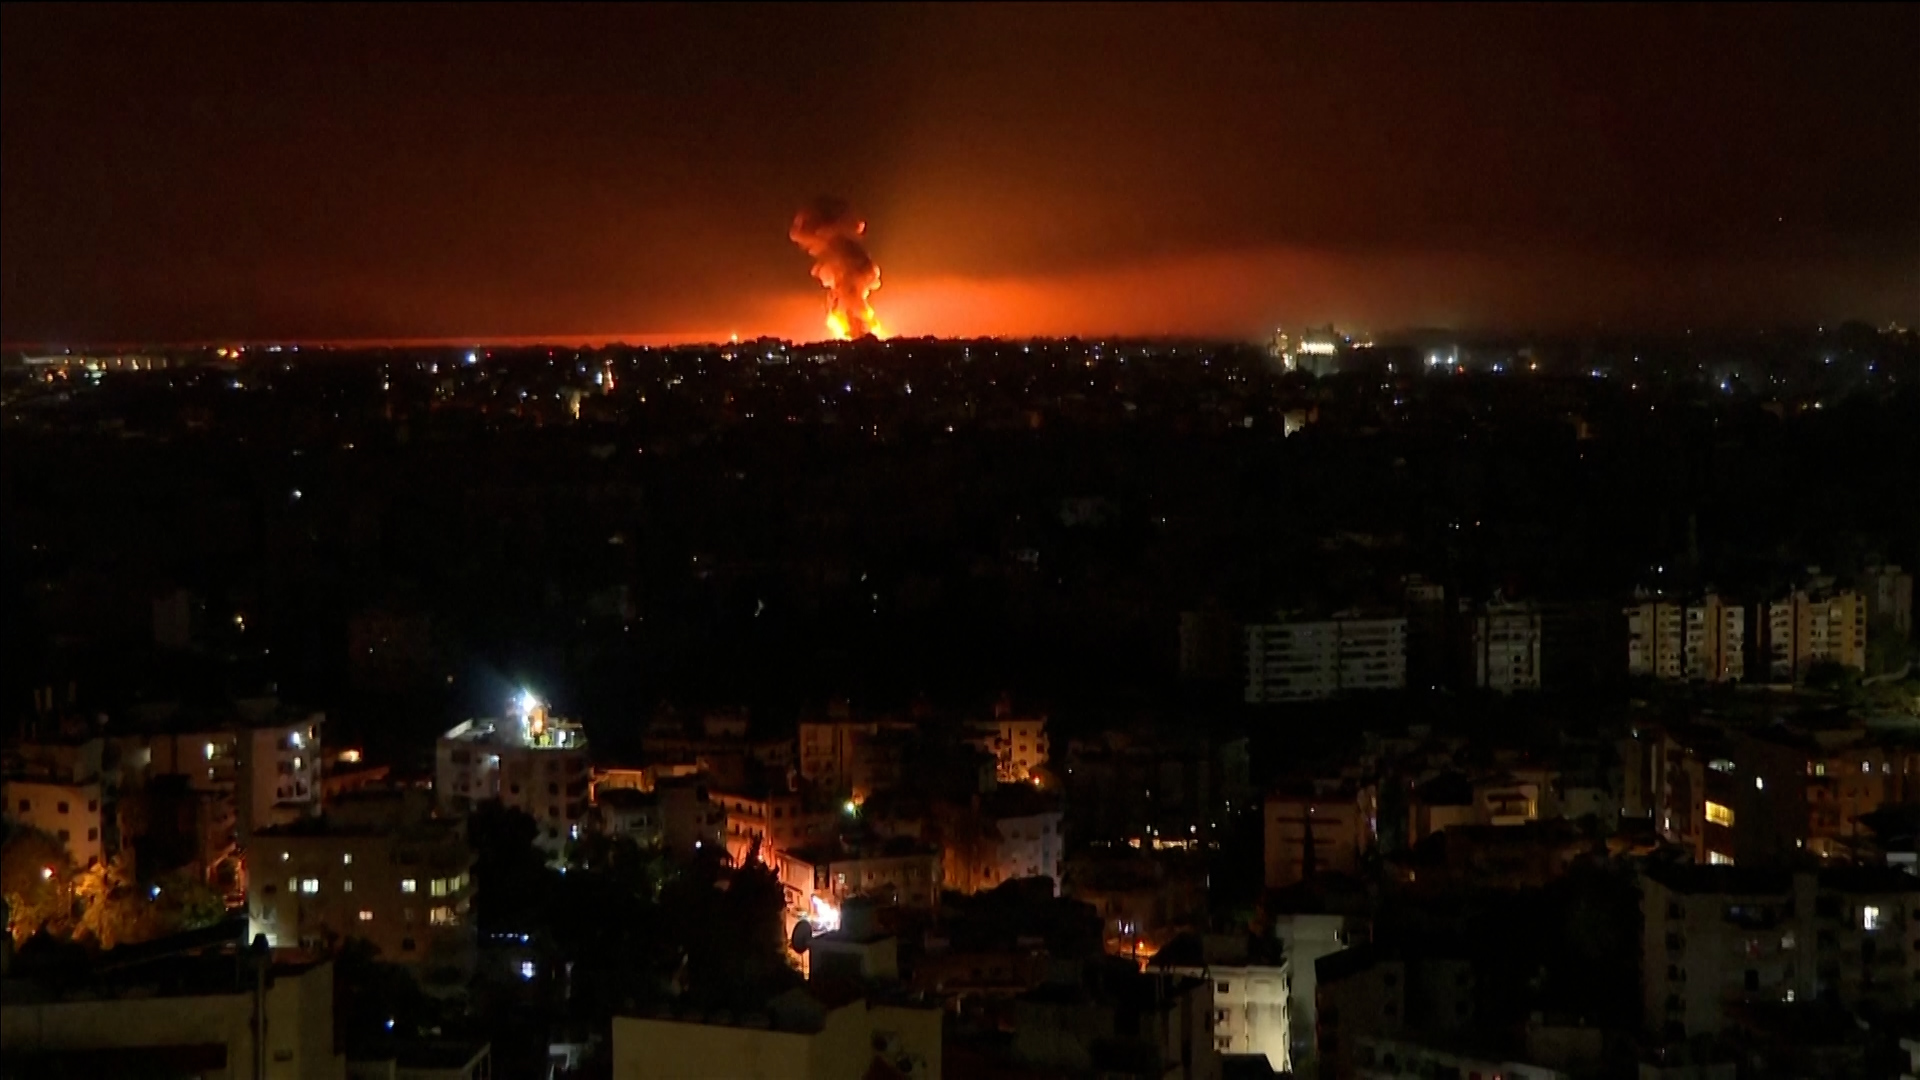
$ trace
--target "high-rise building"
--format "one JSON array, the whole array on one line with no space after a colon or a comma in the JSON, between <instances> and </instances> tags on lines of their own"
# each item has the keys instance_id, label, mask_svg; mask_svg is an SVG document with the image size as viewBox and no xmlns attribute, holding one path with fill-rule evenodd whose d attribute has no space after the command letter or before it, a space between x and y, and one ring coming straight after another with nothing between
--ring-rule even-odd
<instances>
[{"instance_id":1,"label":"high-rise building","mask_svg":"<svg viewBox=\"0 0 1920 1080\"><path fill-rule=\"evenodd\" d=\"M540 829L535 841L552 852L578 837L588 809L591 774L584 731L579 724L551 717L545 704L524 691L515 700L507 717L469 720L444 733L437 745L435 791L441 809L461 814L489 798L533 816Z\"/></svg>"},{"instance_id":2,"label":"high-rise building","mask_svg":"<svg viewBox=\"0 0 1920 1080\"><path fill-rule=\"evenodd\" d=\"M1668 681L1739 682L1745 677L1745 607L1727 602L1717 594L1709 593L1690 604L1644 597L1625 609L1628 633L1628 675Z\"/></svg>"},{"instance_id":3,"label":"high-rise building","mask_svg":"<svg viewBox=\"0 0 1920 1080\"><path fill-rule=\"evenodd\" d=\"M1678 681L1682 676L1683 662L1682 608L1677 603L1647 599L1625 608L1628 633L1628 675Z\"/></svg>"},{"instance_id":4,"label":"high-rise building","mask_svg":"<svg viewBox=\"0 0 1920 1080\"><path fill-rule=\"evenodd\" d=\"M1248 658L1247 702L1256 704L1329 698L1340 692L1405 689L1407 672L1407 618L1365 618L1348 611L1328 620L1283 622L1249 626L1246 631Z\"/></svg>"},{"instance_id":5,"label":"high-rise building","mask_svg":"<svg viewBox=\"0 0 1920 1080\"><path fill-rule=\"evenodd\" d=\"M1831 662L1863 671L1866 666L1867 608L1865 596L1853 590L1801 589L1765 605L1764 650L1769 676L1777 680L1801 680L1813 664Z\"/></svg>"},{"instance_id":6,"label":"high-rise building","mask_svg":"<svg viewBox=\"0 0 1920 1080\"><path fill-rule=\"evenodd\" d=\"M1473 624L1473 649L1476 686L1502 693L1539 689L1541 685L1541 652L1543 621L1540 613L1532 604L1496 602L1488 604L1475 618Z\"/></svg>"},{"instance_id":7,"label":"high-rise building","mask_svg":"<svg viewBox=\"0 0 1920 1080\"><path fill-rule=\"evenodd\" d=\"M1877 565L1866 570L1861 577L1860 586L1865 596L1869 621L1886 624L1903 635L1912 636L1912 604L1913 576L1902 571L1898 565Z\"/></svg>"}]
</instances>

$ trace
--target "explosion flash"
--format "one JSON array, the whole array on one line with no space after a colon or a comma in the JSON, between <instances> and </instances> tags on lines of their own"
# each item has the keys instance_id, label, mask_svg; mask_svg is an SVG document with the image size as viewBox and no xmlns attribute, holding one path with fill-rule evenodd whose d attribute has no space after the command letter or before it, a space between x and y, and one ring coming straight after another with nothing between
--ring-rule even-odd
<instances>
[{"instance_id":1,"label":"explosion flash","mask_svg":"<svg viewBox=\"0 0 1920 1080\"><path fill-rule=\"evenodd\" d=\"M880 286L879 270L861 241L866 224L855 217L849 204L837 198L821 197L799 212L793 222L788 236L813 258L812 275L829 291L826 324L831 338L845 340L869 334L882 338L886 334L867 297Z\"/></svg>"}]
</instances>

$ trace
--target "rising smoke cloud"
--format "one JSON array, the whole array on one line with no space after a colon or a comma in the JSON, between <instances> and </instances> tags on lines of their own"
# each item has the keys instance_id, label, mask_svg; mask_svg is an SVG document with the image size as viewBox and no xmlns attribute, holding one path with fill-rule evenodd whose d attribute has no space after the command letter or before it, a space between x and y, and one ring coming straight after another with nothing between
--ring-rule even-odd
<instances>
[{"instance_id":1,"label":"rising smoke cloud","mask_svg":"<svg viewBox=\"0 0 1920 1080\"><path fill-rule=\"evenodd\" d=\"M880 284L879 269L864 246L865 223L857 218L846 200L822 196L801 209L794 219L788 236L813 259L812 275L828 290L827 329L833 338L848 339L870 334L881 336L884 332L867 298Z\"/></svg>"}]
</instances>

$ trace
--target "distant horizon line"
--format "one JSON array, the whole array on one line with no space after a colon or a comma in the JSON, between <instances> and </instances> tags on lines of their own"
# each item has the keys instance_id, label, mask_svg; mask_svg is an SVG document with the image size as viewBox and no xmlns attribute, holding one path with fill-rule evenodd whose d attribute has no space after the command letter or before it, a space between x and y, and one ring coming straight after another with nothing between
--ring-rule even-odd
<instances>
[{"instance_id":1,"label":"distant horizon line","mask_svg":"<svg viewBox=\"0 0 1920 1080\"><path fill-rule=\"evenodd\" d=\"M0 352L99 350L185 350L236 347L247 349L328 349L525 348L552 346L599 348L615 346L654 348L721 346L767 340L808 347L852 343L838 339L801 339L772 334L743 335L609 334L573 334L544 335L369 337L233 337L178 340L56 340L0 341ZM1828 327L1857 323L1881 332L1906 332L1909 328L1892 321L1882 327L1855 318L1831 323L1795 323L1738 327L1704 326L1697 328L1610 328L1604 325L1577 330L1471 328L1440 326L1409 326L1372 334L1373 341L1391 343L1394 338L1436 334L1482 337L1559 339L1617 335L1656 338L1681 338L1695 335L1764 334L1807 329L1822 333ZM1180 333L1099 335L1071 334L891 335L879 341L1055 341L1194 342L1245 344L1263 344L1267 338L1242 335ZM1303 331L1329 327L1340 330L1339 323L1294 323Z\"/></svg>"}]
</instances>

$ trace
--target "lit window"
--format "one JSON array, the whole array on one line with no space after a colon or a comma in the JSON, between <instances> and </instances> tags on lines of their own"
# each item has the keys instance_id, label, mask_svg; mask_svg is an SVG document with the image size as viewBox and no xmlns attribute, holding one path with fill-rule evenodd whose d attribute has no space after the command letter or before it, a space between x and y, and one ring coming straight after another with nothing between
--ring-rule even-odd
<instances>
[{"instance_id":1,"label":"lit window","mask_svg":"<svg viewBox=\"0 0 1920 1080\"><path fill-rule=\"evenodd\" d=\"M363 909L358 912L358 919L362 922L371 922L374 917L374 913L370 910Z\"/></svg>"},{"instance_id":2,"label":"lit window","mask_svg":"<svg viewBox=\"0 0 1920 1080\"><path fill-rule=\"evenodd\" d=\"M305 878L300 880L300 892L311 895L319 893L320 885L319 879L313 878Z\"/></svg>"},{"instance_id":3,"label":"lit window","mask_svg":"<svg viewBox=\"0 0 1920 1080\"><path fill-rule=\"evenodd\" d=\"M1878 906L1865 906L1862 910L1862 923L1863 929L1871 931L1880 929L1882 925L1881 910Z\"/></svg>"},{"instance_id":4,"label":"lit window","mask_svg":"<svg viewBox=\"0 0 1920 1080\"><path fill-rule=\"evenodd\" d=\"M1765 785L1763 777L1756 776L1754 779L1754 785L1757 790L1764 790Z\"/></svg>"},{"instance_id":5,"label":"lit window","mask_svg":"<svg viewBox=\"0 0 1920 1080\"><path fill-rule=\"evenodd\" d=\"M530 980L534 978L535 972L535 966L534 961L522 961L519 966L519 973L523 980Z\"/></svg>"},{"instance_id":6,"label":"lit window","mask_svg":"<svg viewBox=\"0 0 1920 1080\"><path fill-rule=\"evenodd\" d=\"M452 907L440 906L431 909L429 922L433 925L449 925L455 920Z\"/></svg>"},{"instance_id":7,"label":"lit window","mask_svg":"<svg viewBox=\"0 0 1920 1080\"><path fill-rule=\"evenodd\" d=\"M1706 817L1709 822L1719 825L1730 827L1734 825L1734 813L1729 807L1708 800L1706 804Z\"/></svg>"},{"instance_id":8,"label":"lit window","mask_svg":"<svg viewBox=\"0 0 1920 1080\"><path fill-rule=\"evenodd\" d=\"M444 897L448 892L446 879L432 879L430 883L430 891L432 896L437 897Z\"/></svg>"},{"instance_id":9,"label":"lit window","mask_svg":"<svg viewBox=\"0 0 1920 1080\"><path fill-rule=\"evenodd\" d=\"M1730 856L1717 852L1709 851L1709 865L1734 865L1734 859Z\"/></svg>"},{"instance_id":10,"label":"lit window","mask_svg":"<svg viewBox=\"0 0 1920 1080\"><path fill-rule=\"evenodd\" d=\"M343 865L352 865L353 861L353 857L351 853L343 854Z\"/></svg>"},{"instance_id":11,"label":"lit window","mask_svg":"<svg viewBox=\"0 0 1920 1080\"><path fill-rule=\"evenodd\" d=\"M417 892L417 881L414 879L403 879L401 882L401 891L406 894L412 894Z\"/></svg>"},{"instance_id":12,"label":"lit window","mask_svg":"<svg viewBox=\"0 0 1920 1080\"><path fill-rule=\"evenodd\" d=\"M205 756L207 760L212 760L215 755L216 750L215 745L211 742L207 742L204 748Z\"/></svg>"},{"instance_id":13,"label":"lit window","mask_svg":"<svg viewBox=\"0 0 1920 1080\"><path fill-rule=\"evenodd\" d=\"M290 860L290 852L282 851L281 858L283 863Z\"/></svg>"}]
</instances>

